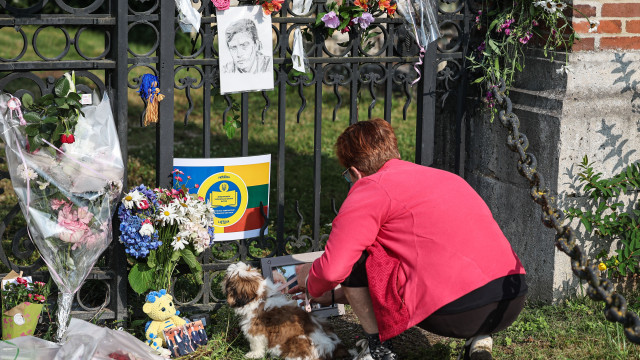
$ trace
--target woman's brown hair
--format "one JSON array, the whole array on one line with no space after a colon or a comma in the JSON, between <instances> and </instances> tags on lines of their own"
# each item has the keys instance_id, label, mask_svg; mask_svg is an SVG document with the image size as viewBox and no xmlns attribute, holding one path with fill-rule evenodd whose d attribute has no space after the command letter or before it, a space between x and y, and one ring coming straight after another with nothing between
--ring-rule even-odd
<instances>
[{"instance_id":1,"label":"woman's brown hair","mask_svg":"<svg viewBox=\"0 0 640 360\"><path fill-rule=\"evenodd\" d=\"M367 121L358 122L349 126L338 138L336 143L336 147L338 159L342 165L346 168L354 167L365 175L370 175L376 172L390 159L400 159L400 155L398 150L396 137L390 124L384 120L379 118L375 118Z\"/></svg>"}]
</instances>

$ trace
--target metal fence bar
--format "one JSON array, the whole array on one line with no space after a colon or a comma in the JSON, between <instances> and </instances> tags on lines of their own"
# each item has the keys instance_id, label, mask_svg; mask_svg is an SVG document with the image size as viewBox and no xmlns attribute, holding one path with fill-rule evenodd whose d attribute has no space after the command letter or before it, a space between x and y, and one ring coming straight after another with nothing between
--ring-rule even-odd
<instances>
[{"instance_id":1,"label":"metal fence bar","mask_svg":"<svg viewBox=\"0 0 640 360\"><path fill-rule=\"evenodd\" d=\"M436 42L429 44L426 50L422 66L420 66L421 78L417 84L418 88L417 97L417 119L416 142L416 149L415 162L422 165L430 165L433 163L434 141L435 116L436 98L436 76L437 62L436 58L437 44Z\"/></svg>"},{"instance_id":2,"label":"metal fence bar","mask_svg":"<svg viewBox=\"0 0 640 360\"><path fill-rule=\"evenodd\" d=\"M161 187L171 187L171 180L169 176L173 167L174 121L174 80L175 74L174 65L175 13L175 1L160 1L160 10L159 14L160 26L160 45L158 49L158 58L159 85L160 93L164 95L166 101L159 102L159 115L158 124L156 130L156 183Z\"/></svg>"},{"instance_id":3,"label":"metal fence bar","mask_svg":"<svg viewBox=\"0 0 640 360\"><path fill-rule=\"evenodd\" d=\"M128 164L128 110L127 47L123 46L114 46L111 50L116 52L113 56L117 65L117 70L110 75L111 83L106 85L111 87L111 96L117 128L121 151L124 163ZM124 321L127 315L126 307L127 303L126 298L128 285L126 257L122 256L124 249L123 245L115 240L111 247L109 262L116 274L115 283L115 292L111 297L112 305L116 310L116 320ZM113 39L116 44L124 44L128 43L127 18L127 0L111 0L111 10L116 19ZM123 189L128 188L126 176L123 180Z\"/></svg>"}]
</instances>

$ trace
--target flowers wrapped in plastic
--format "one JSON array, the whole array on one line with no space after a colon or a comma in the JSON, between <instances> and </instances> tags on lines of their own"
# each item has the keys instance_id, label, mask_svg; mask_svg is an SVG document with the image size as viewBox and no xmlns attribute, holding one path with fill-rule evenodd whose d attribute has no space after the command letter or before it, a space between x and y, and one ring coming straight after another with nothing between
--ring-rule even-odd
<instances>
[{"instance_id":1,"label":"flowers wrapped in plastic","mask_svg":"<svg viewBox=\"0 0 640 360\"><path fill-rule=\"evenodd\" d=\"M174 181L174 189L150 189L141 184L124 195L118 211L121 232L120 241L124 246L129 261L132 265L128 278L130 286L139 294L152 290L170 289L172 276L178 263L181 259L187 264L198 283L202 284L202 268L196 256L211 246L214 236L213 220L214 216L212 207L202 198L190 193L181 176L182 172L177 169L173 171Z\"/></svg>"},{"instance_id":2,"label":"flowers wrapped in plastic","mask_svg":"<svg viewBox=\"0 0 640 360\"><path fill-rule=\"evenodd\" d=\"M61 341L67 327L74 293L79 289L97 260L110 243L112 236L112 217L122 186L124 167L119 143L109 100L106 93L98 105L81 107L71 76L65 76L56 82L54 94L46 95L35 101L26 94L22 99L24 116L15 114L15 109L8 105L15 104L17 99L7 94L0 95L0 134L6 145L6 155L13 187L17 195L28 225L28 234L38 249L59 289L57 321L58 325L57 339Z\"/></svg>"}]
</instances>

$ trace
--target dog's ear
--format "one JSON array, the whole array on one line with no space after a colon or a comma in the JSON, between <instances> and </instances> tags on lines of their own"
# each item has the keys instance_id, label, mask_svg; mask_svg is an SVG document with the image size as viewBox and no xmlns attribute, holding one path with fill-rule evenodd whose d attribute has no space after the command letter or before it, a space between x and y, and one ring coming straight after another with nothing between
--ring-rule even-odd
<instances>
[{"instance_id":1,"label":"dog's ear","mask_svg":"<svg viewBox=\"0 0 640 360\"><path fill-rule=\"evenodd\" d=\"M254 279L249 279L236 276L226 280L224 290L227 295L227 301L230 307L242 307L254 300L258 297L258 292L260 287L260 283Z\"/></svg>"}]
</instances>

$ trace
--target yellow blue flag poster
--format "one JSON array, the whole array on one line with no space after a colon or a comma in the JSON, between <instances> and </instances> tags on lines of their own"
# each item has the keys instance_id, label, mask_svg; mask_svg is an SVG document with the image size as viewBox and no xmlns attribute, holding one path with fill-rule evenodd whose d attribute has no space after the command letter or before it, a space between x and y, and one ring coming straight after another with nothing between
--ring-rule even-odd
<instances>
[{"instance_id":1,"label":"yellow blue flag poster","mask_svg":"<svg viewBox=\"0 0 640 360\"><path fill-rule=\"evenodd\" d=\"M178 169L183 172L182 179L191 192L205 199L212 206L215 216L214 222L215 236L215 241L226 241L256 237L260 235L260 230L265 221L260 211L261 202L267 215L268 214L269 198L271 154L255 156L228 158L174 158L174 169Z\"/></svg>"}]
</instances>

